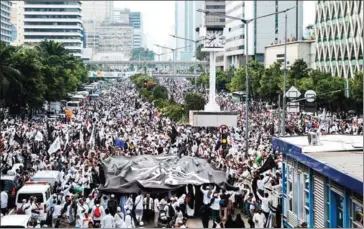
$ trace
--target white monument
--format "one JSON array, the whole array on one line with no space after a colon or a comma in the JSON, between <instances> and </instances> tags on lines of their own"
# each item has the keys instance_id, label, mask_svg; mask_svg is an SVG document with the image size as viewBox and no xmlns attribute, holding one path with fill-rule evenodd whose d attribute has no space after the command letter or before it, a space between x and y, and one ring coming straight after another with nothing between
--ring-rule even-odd
<instances>
[{"instance_id":1,"label":"white monument","mask_svg":"<svg viewBox=\"0 0 364 229\"><path fill-rule=\"evenodd\" d=\"M209 52L210 58L209 82L209 98L208 102L205 106L205 111L216 112L220 111L220 108L215 99L216 97L216 52L224 51L224 30L220 28L218 29L207 28L204 26L200 28L200 35L204 42L204 48L200 51L205 52Z\"/></svg>"}]
</instances>

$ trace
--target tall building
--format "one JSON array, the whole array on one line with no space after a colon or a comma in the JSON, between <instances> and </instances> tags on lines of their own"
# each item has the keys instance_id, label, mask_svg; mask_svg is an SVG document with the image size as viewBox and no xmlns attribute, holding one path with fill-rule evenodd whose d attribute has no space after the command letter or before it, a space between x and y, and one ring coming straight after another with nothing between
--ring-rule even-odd
<instances>
[{"instance_id":1,"label":"tall building","mask_svg":"<svg viewBox=\"0 0 364 229\"><path fill-rule=\"evenodd\" d=\"M229 1L221 0L205 0L205 10L207 10L211 12L225 14L225 10L226 2L228 2ZM225 18L214 15L206 15L205 18L205 25L208 29L210 27L217 28L224 28L225 26Z\"/></svg>"},{"instance_id":2,"label":"tall building","mask_svg":"<svg viewBox=\"0 0 364 229\"><path fill-rule=\"evenodd\" d=\"M174 35L195 41L199 39L198 33L196 32L196 28L201 26L202 21L202 17L201 13L197 12L197 9L201 9L204 8L204 1L175 1L175 28ZM182 60L191 60L195 53L196 47L196 43L187 40L179 39L175 39L175 45L172 46L177 48L181 47L185 47L185 48L177 50L177 59ZM187 48L186 46L191 46Z\"/></svg>"},{"instance_id":3,"label":"tall building","mask_svg":"<svg viewBox=\"0 0 364 229\"><path fill-rule=\"evenodd\" d=\"M354 1L318 1L316 8L316 23L315 27L316 47L315 67L323 71L330 72L332 75L347 78L353 77L356 71L364 71L363 62L364 45L363 42L364 33L363 24L363 1L358 0Z\"/></svg>"},{"instance_id":4,"label":"tall building","mask_svg":"<svg viewBox=\"0 0 364 229\"><path fill-rule=\"evenodd\" d=\"M4 43L10 44L11 38L12 26L10 22L10 16L11 8L12 4L10 0L6 0L4 1L0 1L1 6L0 17L0 23L1 27L0 32L0 40L6 42Z\"/></svg>"},{"instance_id":5,"label":"tall building","mask_svg":"<svg viewBox=\"0 0 364 229\"><path fill-rule=\"evenodd\" d=\"M95 49L97 45L98 37L95 31L103 22L107 21L111 21L113 17L113 1L90 1L82 1L82 18L86 36L86 47Z\"/></svg>"},{"instance_id":6,"label":"tall building","mask_svg":"<svg viewBox=\"0 0 364 229\"><path fill-rule=\"evenodd\" d=\"M24 1L12 1L11 16L11 24L15 27L14 29L16 34L14 34L14 36L11 42L11 44L15 46L22 45L24 42Z\"/></svg>"},{"instance_id":7,"label":"tall building","mask_svg":"<svg viewBox=\"0 0 364 229\"><path fill-rule=\"evenodd\" d=\"M285 14L283 13L263 18L257 18L264 15L284 10L295 6L295 8L287 12L287 37L291 40L303 40L303 2L295 0L293 1L260 1L257 0L253 1L226 1L226 15L242 18L251 19L256 19L249 24L249 56L253 56L258 61L264 63L264 58L265 46L270 45L284 43L285 37ZM229 32L226 34L225 47L225 68L229 68L233 66L236 68L245 63L245 47L246 43L245 38L245 25L239 20L226 19L226 26Z\"/></svg>"},{"instance_id":8,"label":"tall building","mask_svg":"<svg viewBox=\"0 0 364 229\"><path fill-rule=\"evenodd\" d=\"M129 22L130 24L133 28L133 48L139 48L144 47L144 40L143 25L142 16L140 12L130 12L129 17Z\"/></svg>"},{"instance_id":9,"label":"tall building","mask_svg":"<svg viewBox=\"0 0 364 229\"><path fill-rule=\"evenodd\" d=\"M66 49L67 49L76 56L81 56L81 51L83 47L83 35L81 1L74 0L56 1L44 1L24 0L24 45L30 45L38 43L46 39L64 43Z\"/></svg>"},{"instance_id":10,"label":"tall building","mask_svg":"<svg viewBox=\"0 0 364 229\"><path fill-rule=\"evenodd\" d=\"M133 46L133 28L126 24L105 22L99 26L96 30L98 37L98 44L96 48L95 53L118 53L122 54L125 59L129 60Z\"/></svg>"},{"instance_id":11,"label":"tall building","mask_svg":"<svg viewBox=\"0 0 364 229\"><path fill-rule=\"evenodd\" d=\"M130 19L130 10L128 9L114 9L113 12L113 17L112 21L118 23L126 24L130 24L129 17Z\"/></svg>"}]
</instances>

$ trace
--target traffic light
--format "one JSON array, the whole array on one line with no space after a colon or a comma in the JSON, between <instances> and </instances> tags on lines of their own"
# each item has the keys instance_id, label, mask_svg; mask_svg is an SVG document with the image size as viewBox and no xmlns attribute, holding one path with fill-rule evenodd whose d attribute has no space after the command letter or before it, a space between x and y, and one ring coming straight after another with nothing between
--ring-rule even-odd
<instances>
[{"instance_id":1,"label":"traffic light","mask_svg":"<svg viewBox=\"0 0 364 229\"><path fill-rule=\"evenodd\" d=\"M227 133L226 134L225 132L221 134L221 141L222 149L226 149L227 147L228 141L227 136L228 138Z\"/></svg>"},{"instance_id":2,"label":"traffic light","mask_svg":"<svg viewBox=\"0 0 364 229\"><path fill-rule=\"evenodd\" d=\"M147 80L144 80L144 88L147 88L147 84L148 84Z\"/></svg>"}]
</instances>

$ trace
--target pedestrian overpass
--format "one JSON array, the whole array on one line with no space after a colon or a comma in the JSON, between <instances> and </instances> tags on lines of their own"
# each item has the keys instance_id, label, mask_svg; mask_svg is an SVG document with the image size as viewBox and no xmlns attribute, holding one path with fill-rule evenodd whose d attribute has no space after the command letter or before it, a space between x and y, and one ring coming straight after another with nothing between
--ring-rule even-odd
<instances>
[{"instance_id":1,"label":"pedestrian overpass","mask_svg":"<svg viewBox=\"0 0 364 229\"><path fill-rule=\"evenodd\" d=\"M140 73L146 73L154 77L159 78L194 78L199 77L202 73L206 72L208 65L208 61L107 61L109 60L95 61L90 60L88 61L84 61L85 64L90 65L93 69L97 69L97 71L89 71L89 77L95 78L127 78L135 74Z\"/></svg>"}]
</instances>

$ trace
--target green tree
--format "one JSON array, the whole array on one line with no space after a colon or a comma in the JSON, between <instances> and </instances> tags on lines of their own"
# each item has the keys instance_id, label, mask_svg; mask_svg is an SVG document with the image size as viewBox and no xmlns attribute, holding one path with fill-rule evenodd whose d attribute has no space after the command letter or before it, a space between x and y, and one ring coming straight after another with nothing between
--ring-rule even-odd
<instances>
[{"instance_id":1,"label":"green tree","mask_svg":"<svg viewBox=\"0 0 364 229\"><path fill-rule=\"evenodd\" d=\"M294 63L291 66L288 72L287 73L288 79L289 77L289 81L292 85L296 85L297 80L308 77L309 76L309 72L310 70L306 62L302 59L296 59Z\"/></svg>"},{"instance_id":2,"label":"green tree","mask_svg":"<svg viewBox=\"0 0 364 229\"><path fill-rule=\"evenodd\" d=\"M15 52L16 52L16 48L11 46L6 45L5 42L0 41L0 97L3 102L4 100L7 92L10 87L15 88L22 89L21 78L22 80L23 76L20 71L13 67L13 63L12 59Z\"/></svg>"},{"instance_id":3,"label":"green tree","mask_svg":"<svg viewBox=\"0 0 364 229\"><path fill-rule=\"evenodd\" d=\"M202 73L196 80L196 84L200 86L203 86L204 88L208 88L209 82L209 78L208 74L204 73Z\"/></svg>"},{"instance_id":4,"label":"green tree","mask_svg":"<svg viewBox=\"0 0 364 229\"><path fill-rule=\"evenodd\" d=\"M245 68L246 67L242 66L235 71L235 75L233 76L229 85L229 88L231 92L240 91L245 91L245 78L246 80Z\"/></svg>"},{"instance_id":5,"label":"green tree","mask_svg":"<svg viewBox=\"0 0 364 229\"><path fill-rule=\"evenodd\" d=\"M276 62L269 67L270 68L265 69L264 73L259 82L259 86L258 91L260 96L266 101L272 102L276 100L278 92L282 91L281 90L279 86L280 79L282 76L282 72L280 68L280 63Z\"/></svg>"},{"instance_id":6,"label":"green tree","mask_svg":"<svg viewBox=\"0 0 364 229\"><path fill-rule=\"evenodd\" d=\"M259 96L259 91L260 81L264 74L264 65L254 60L250 60L248 65L249 79L249 92L250 96L254 98L258 98Z\"/></svg>"},{"instance_id":7,"label":"green tree","mask_svg":"<svg viewBox=\"0 0 364 229\"><path fill-rule=\"evenodd\" d=\"M146 60L153 61L155 57L155 53L151 50L142 48L135 48L132 50L132 54L130 59L131 61L134 60L134 61L141 60Z\"/></svg>"},{"instance_id":8,"label":"green tree","mask_svg":"<svg viewBox=\"0 0 364 229\"><path fill-rule=\"evenodd\" d=\"M203 44L201 44L197 46L196 49L196 59L200 61L205 60L207 56L207 54L208 53L204 52L201 51L203 47Z\"/></svg>"},{"instance_id":9,"label":"green tree","mask_svg":"<svg viewBox=\"0 0 364 229\"><path fill-rule=\"evenodd\" d=\"M357 103L362 103L363 101L363 72L356 72L356 73L353 78L353 79L350 80L350 87L352 99Z\"/></svg>"},{"instance_id":10,"label":"green tree","mask_svg":"<svg viewBox=\"0 0 364 229\"><path fill-rule=\"evenodd\" d=\"M42 66L40 60L39 62L38 53L33 49L29 49L25 48L14 54L13 61L13 66L26 76L22 78L21 82L23 86L23 90L19 90L18 88L11 89L17 94L11 97L13 101L11 102L19 104L23 107L29 106L30 109L42 107L45 99L44 97L47 87L44 83L44 76L42 73Z\"/></svg>"},{"instance_id":11,"label":"green tree","mask_svg":"<svg viewBox=\"0 0 364 229\"><path fill-rule=\"evenodd\" d=\"M167 100L168 98L168 92L167 88L163 86L158 85L154 87L152 91L153 99L160 99Z\"/></svg>"},{"instance_id":12,"label":"green tree","mask_svg":"<svg viewBox=\"0 0 364 229\"><path fill-rule=\"evenodd\" d=\"M216 72L216 87L217 91L225 90L229 90L227 88L227 84L231 82L230 81L228 77L228 75L226 71L222 71L220 70Z\"/></svg>"},{"instance_id":13,"label":"green tree","mask_svg":"<svg viewBox=\"0 0 364 229\"><path fill-rule=\"evenodd\" d=\"M184 100L185 110L187 113L188 114L190 110L203 110L206 103L206 102L203 96L199 93L196 93L190 92L186 94Z\"/></svg>"}]
</instances>

